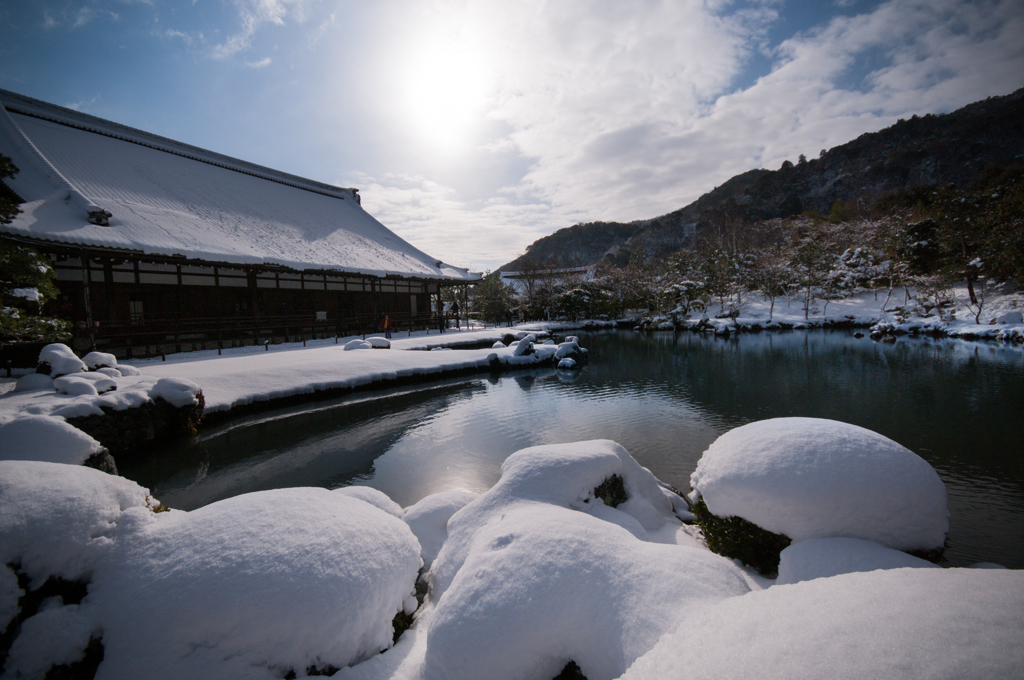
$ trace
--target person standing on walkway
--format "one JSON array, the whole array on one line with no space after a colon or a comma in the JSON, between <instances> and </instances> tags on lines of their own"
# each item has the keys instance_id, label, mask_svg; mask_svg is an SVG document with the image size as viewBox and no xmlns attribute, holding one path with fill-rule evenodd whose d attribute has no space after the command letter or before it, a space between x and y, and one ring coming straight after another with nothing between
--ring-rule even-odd
<instances>
[{"instance_id":1,"label":"person standing on walkway","mask_svg":"<svg viewBox=\"0 0 1024 680\"><path fill-rule=\"evenodd\" d=\"M457 301L452 303L451 309L451 313L455 320L457 330L460 330L460 309Z\"/></svg>"}]
</instances>

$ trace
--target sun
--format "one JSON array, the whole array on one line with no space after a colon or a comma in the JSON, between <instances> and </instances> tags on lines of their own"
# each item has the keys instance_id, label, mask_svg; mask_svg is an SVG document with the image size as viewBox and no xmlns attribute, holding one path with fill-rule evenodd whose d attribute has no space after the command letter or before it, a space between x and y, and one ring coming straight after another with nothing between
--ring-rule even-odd
<instances>
[{"instance_id":1,"label":"sun","mask_svg":"<svg viewBox=\"0 0 1024 680\"><path fill-rule=\"evenodd\" d=\"M418 138L428 147L439 152L454 153L469 147L482 117L489 83L486 51L479 42L466 35L453 35L447 32L439 32L423 37L410 46L405 69L404 104L407 120Z\"/></svg>"}]
</instances>

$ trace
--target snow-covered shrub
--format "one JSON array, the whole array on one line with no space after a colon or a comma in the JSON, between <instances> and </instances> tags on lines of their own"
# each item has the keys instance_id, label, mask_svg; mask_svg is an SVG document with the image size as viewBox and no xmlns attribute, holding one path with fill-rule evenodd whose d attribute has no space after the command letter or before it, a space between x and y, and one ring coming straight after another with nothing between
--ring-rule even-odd
<instances>
[{"instance_id":1,"label":"snow-covered shrub","mask_svg":"<svg viewBox=\"0 0 1024 680\"><path fill-rule=\"evenodd\" d=\"M96 678L280 678L290 671L303 673L309 668L341 668L379 654L393 644L392 620L411 598L421 561L419 545L406 523L362 500L323 489L295 488L245 494L192 511L157 514L127 511L112 550L96 573L90 589L90 603L103 629L104 659Z\"/></svg>"},{"instance_id":2,"label":"snow-covered shrub","mask_svg":"<svg viewBox=\"0 0 1024 680\"><path fill-rule=\"evenodd\" d=\"M427 634L426 675L450 678L551 678L572 661L592 680L618 677L663 634L675 629L692 607L749 592L747 582L734 564L705 550L642 540L675 521L670 503L655 478L614 441L593 441L525 449L510 456L502 466L502 477L494 487L450 517L447 527L448 537L430 572L431 592L437 602ZM613 509L597 498L594 491L614 475L620 477L627 500Z\"/></svg>"},{"instance_id":3,"label":"snow-covered shrub","mask_svg":"<svg viewBox=\"0 0 1024 680\"><path fill-rule=\"evenodd\" d=\"M92 437L66 422L63 418L39 415L24 415L0 426L0 460L33 460L74 465L82 464L92 455L106 452L105 448Z\"/></svg>"},{"instance_id":4,"label":"snow-covered shrub","mask_svg":"<svg viewBox=\"0 0 1024 680\"><path fill-rule=\"evenodd\" d=\"M64 375L87 371L87 366L82 360L78 358L68 346L60 343L54 343L45 346L40 352L38 361L37 372L56 378Z\"/></svg>"},{"instance_id":5,"label":"snow-covered shrub","mask_svg":"<svg viewBox=\"0 0 1024 680\"><path fill-rule=\"evenodd\" d=\"M121 364L116 365L116 370L123 376L130 376L141 375L141 371L134 367L129 365Z\"/></svg>"},{"instance_id":6,"label":"snow-covered shrub","mask_svg":"<svg viewBox=\"0 0 1024 680\"><path fill-rule=\"evenodd\" d=\"M738 517L766 531L797 541L819 538L843 537L867 539L898 550L940 554L949 525L945 487L932 466L909 450L878 433L841 422L809 418L779 418L748 424L722 435L705 451L691 479L691 502L704 501L709 512L720 519ZM710 546L716 526L710 523L704 528Z\"/></svg>"}]
</instances>

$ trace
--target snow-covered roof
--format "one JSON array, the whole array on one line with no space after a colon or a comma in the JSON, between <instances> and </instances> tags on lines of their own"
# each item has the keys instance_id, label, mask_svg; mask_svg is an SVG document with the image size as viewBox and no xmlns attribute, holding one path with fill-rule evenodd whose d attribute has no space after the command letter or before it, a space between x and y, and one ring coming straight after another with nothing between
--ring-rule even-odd
<instances>
[{"instance_id":1,"label":"snow-covered roof","mask_svg":"<svg viewBox=\"0 0 1024 680\"><path fill-rule=\"evenodd\" d=\"M66 244L103 247L229 263L281 265L295 269L327 269L378 276L393 275L434 279L479 280L479 274L445 264L405 242L361 208L356 190L336 187L262 167L0 89L0 152L10 157L21 172L5 183L25 201L13 223L0 226L4 232Z\"/></svg>"}]
</instances>

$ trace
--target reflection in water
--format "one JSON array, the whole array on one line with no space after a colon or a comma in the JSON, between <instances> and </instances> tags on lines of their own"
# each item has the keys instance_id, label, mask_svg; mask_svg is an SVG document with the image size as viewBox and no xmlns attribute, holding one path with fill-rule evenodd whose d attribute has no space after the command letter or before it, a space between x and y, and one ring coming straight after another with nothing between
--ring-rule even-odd
<instances>
[{"instance_id":1,"label":"reflection in water","mask_svg":"<svg viewBox=\"0 0 1024 680\"><path fill-rule=\"evenodd\" d=\"M124 473L152 489L155 496L173 507L189 509L247 491L297 485L334 487L355 483L374 485L405 507L432 492L460 488L482 491L497 481L504 458L521 447L607 437L621 443L658 477L684 490L701 454L718 435L737 425L763 418L800 415L838 419L876 430L915 451L935 466L949 489L951 528L947 557L954 566L986 560L1024 568L1024 480L1020 449L1024 427L1018 411L1024 400L1024 352L1019 348L948 340L902 339L892 347L837 330L733 336L729 339L693 334L592 333L581 337L593 360L582 372L534 370L507 375L443 380L416 391L396 389L279 411L207 433L197 445L161 457L159 462L126 466Z\"/></svg>"}]
</instances>

